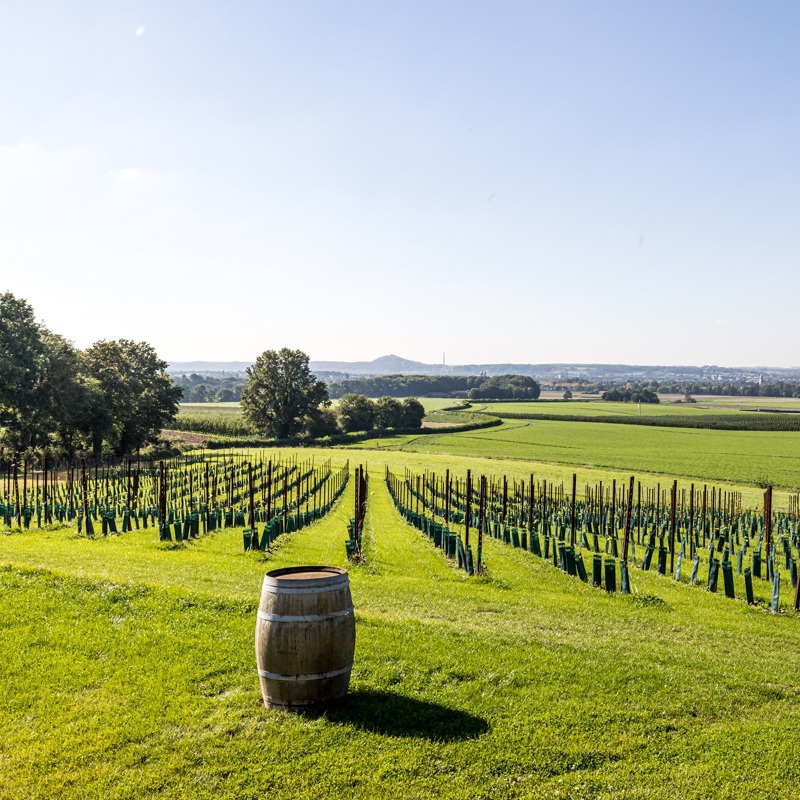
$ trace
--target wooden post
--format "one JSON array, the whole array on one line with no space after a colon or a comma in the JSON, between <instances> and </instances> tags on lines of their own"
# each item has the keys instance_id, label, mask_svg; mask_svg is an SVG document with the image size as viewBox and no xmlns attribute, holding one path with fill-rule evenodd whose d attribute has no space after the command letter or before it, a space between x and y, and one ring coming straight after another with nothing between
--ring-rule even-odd
<instances>
[{"instance_id":1,"label":"wooden post","mask_svg":"<svg viewBox=\"0 0 800 800\"><path fill-rule=\"evenodd\" d=\"M27 490L27 475L28 459L24 457L23 462L23 493L22 497L23 509L23 520L25 515L25 511L28 505Z\"/></svg>"},{"instance_id":2,"label":"wooden post","mask_svg":"<svg viewBox=\"0 0 800 800\"><path fill-rule=\"evenodd\" d=\"M467 469L466 486L466 504L465 527L465 540L464 544L465 548L469 546L470 512L471 514L471 493L472 489L471 480L471 471Z\"/></svg>"},{"instance_id":3,"label":"wooden post","mask_svg":"<svg viewBox=\"0 0 800 800\"><path fill-rule=\"evenodd\" d=\"M703 541L703 547L706 543L707 515L707 485L704 484L703 491L702 509L701 516L702 527Z\"/></svg>"},{"instance_id":4,"label":"wooden post","mask_svg":"<svg viewBox=\"0 0 800 800\"><path fill-rule=\"evenodd\" d=\"M247 462L248 472L248 524L251 533L250 546L250 550L256 550L258 539L256 531L255 515L254 510L254 489L252 467L252 462Z\"/></svg>"},{"instance_id":5,"label":"wooden post","mask_svg":"<svg viewBox=\"0 0 800 800\"><path fill-rule=\"evenodd\" d=\"M81 480L82 482L84 513L84 523L85 525L89 515L88 508L88 494L85 459L81 459L82 472L82 476Z\"/></svg>"},{"instance_id":6,"label":"wooden post","mask_svg":"<svg viewBox=\"0 0 800 800\"><path fill-rule=\"evenodd\" d=\"M272 508L272 462L270 458L268 463L267 478L266 506L267 522L271 522Z\"/></svg>"},{"instance_id":7,"label":"wooden post","mask_svg":"<svg viewBox=\"0 0 800 800\"><path fill-rule=\"evenodd\" d=\"M542 482L541 505L541 524L543 535L545 535L545 519L546 511L547 489L547 483L545 478Z\"/></svg>"},{"instance_id":8,"label":"wooden post","mask_svg":"<svg viewBox=\"0 0 800 800\"><path fill-rule=\"evenodd\" d=\"M603 484L600 480L598 490L598 515L599 527L601 535L605 536L605 524L603 518L604 497L603 494Z\"/></svg>"},{"instance_id":9,"label":"wooden post","mask_svg":"<svg viewBox=\"0 0 800 800\"><path fill-rule=\"evenodd\" d=\"M47 456L45 455L43 459L42 474L43 472L43 490L42 497L44 522L46 526L49 522L49 519L47 497L48 492L47 491L48 465Z\"/></svg>"},{"instance_id":10,"label":"wooden post","mask_svg":"<svg viewBox=\"0 0 800 800\"><path fill-rule=\"evenodd\" d=\"M450 474L449 469L447 469L445 479L445 521L447 527L450 523L450 505L451 497Z\"/></svg>"},{"instance_id":11,"label":"wooden post","mask_svg":"<svg viewBox=\"0 0 800 800\"><path fill-rule=\"evenodd\" d=\"M284 469L283 476L283 505L282 509L283 523L283 532L285 533L287 528L288 512L288 484L289 476L288 469Z\"/></svg>"},{"instance_id":12,"label":"wooden post","mask_svg":"<svg viewBox=\"0 0 800 800\"><path fill-rule=\"evenodd\" d=\"M770 556L770 552L772 525L772 486L768 486L764 494L764 520L765 542L765 564Z\"/></svg>"},{"instance_id":13,"label":"wooden post","mask_svg":"<svg viewBox=\"0 0 800 800\"><path fill-rule=\"evenodd\" d=\"M570 529L570 543L574 548L575 542L576 516L576 484L577 478L576 473L573 473L571 506Z\"/></svg>"},{"instance_id":14,"label":"wooden post","mask_svg":"<svg viewBox=\"0 0 800 800\"><path fill-rule=\"evenodd\" d=\"M670 515L670 574L674 574L674 562L675 540L676 516L677 488L677 479L673 483L671 494Z\"/></svg>"},{"instance_id":15,"label":"wooden post","mask_svg":"<svg viewBox=\"0 0 800 800\"><path fill-rule=\"evenodd\" d=\"M629 486L624 533L623 544L622 561L627 563L628 553L628 549L630 534L633 502L634 476L631 476Z\"/></svg>"},{"instance_id":16,"label":"wooden post","mask_svg":"<svg viewBox=\"0 0 800 800\"><path fill-rule=\"evenodd\" d=\"M615 518L616 510L616 479L613 479L612 488L612 495L611 516L610 514L611 522L610 533L612 537L616 535L616 522Z\"/></svg>"},{"instance_id":17,"label":"wooden post","mask_svg":"<svg viewBox=\"0 0 800 800\"><path fill-rule=\"evenodd\" d=\"M528 527L529 536L532 531L534 510L534 476L531 472L529 482L529 504Z\"/></svg>"},{"instance_id":18,"label":"wooden post","mask_svg":"<svg viewBox=\"0 0 800 800\"><path fill-rule=\"evenodd\" d=\"M483 531L485 514L486 492L486 480L485 476L481 475L479 499L478 541L477 552L477 573L480 574L482 561L482 553Z\"/></svg>"}]
</instances>

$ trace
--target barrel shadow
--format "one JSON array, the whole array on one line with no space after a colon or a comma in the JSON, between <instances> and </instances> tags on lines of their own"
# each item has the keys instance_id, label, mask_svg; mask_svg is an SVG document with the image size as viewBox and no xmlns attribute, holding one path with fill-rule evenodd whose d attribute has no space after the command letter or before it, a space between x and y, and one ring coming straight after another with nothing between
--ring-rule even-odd
<instances>
[{"instance_id":1,"label":"barrel shadow","mask_svg":"<svg viewBox=\"0 0 800 800\"><path fill-rule=\"evenodd\" d=\"M307 716L325 717L332 722L351 725L366 731L391 736L428 739L432 741L447 742L475 738L489 731L489 724L482 718L464 711L394 693L364 689L355 690L336 703L317 709L309 709L304 712Z\"/></svg>"}]
</instances>

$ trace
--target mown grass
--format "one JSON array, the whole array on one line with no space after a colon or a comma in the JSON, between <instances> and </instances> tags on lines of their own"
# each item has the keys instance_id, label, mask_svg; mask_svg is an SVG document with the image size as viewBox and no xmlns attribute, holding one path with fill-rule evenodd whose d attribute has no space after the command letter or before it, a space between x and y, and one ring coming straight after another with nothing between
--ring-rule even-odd
<instances>
[{"instance_id":1,"label":"mown grass","mask_svg":"<svg viewBox=\"0 0 800 800\"><path fill-rule=\"evenodd\" d=\"M0 739L0 795L10 798L262 798L523 798L793 798L800 778L800 619L792 614L777 615L648 573L633 572L634 595L607 595L563 574L532 555L487 540L488 578L469 579L452 568L419 533L401 522L383 485L381 467L372 465L365 539L369 562L350 571L357 622L357 649L350 697L337 707L302 716L261 708L253 651L255 613L263 570L292 563L344 563L344 522L353 499L348 491L338 513L287 539L269 558L241 552L240 531L222 531L181 548L163 549L150 531L86 543L65 532L15 534L0 539L0 597L3 735Z\"/></svg>"}]
</instances>

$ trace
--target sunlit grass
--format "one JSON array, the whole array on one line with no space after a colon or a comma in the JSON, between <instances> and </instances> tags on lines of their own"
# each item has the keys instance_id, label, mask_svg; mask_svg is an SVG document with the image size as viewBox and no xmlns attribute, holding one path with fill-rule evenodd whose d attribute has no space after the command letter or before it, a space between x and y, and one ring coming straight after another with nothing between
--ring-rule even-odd
<instances>
[{"instance_id":1,"label":"sunlit grass","mask_svg":"<svg viewBox=\"0 0 800 800\"><path fill-rule=\"evenodd\" d=\"M376 453L371 463L365 565L349 570L357 619L357 648L350 699L335 709L302 717L261 708L252 640L261 579L267 568L299 563L344 564L345 524L354 499L348 490L334 514L283 541L269 557L242 551L240 530L223 530L177 548L158 544L154 530L88 541L66 531L21 533L0 537L0 634L1 796L12 798L246 797L467 798L526 797L681 798L754 797L794 798L800 775L800 685L800 619L791 613L774 616L765 611L766 581L757 582L762 605L753 608L652 573L632 572L633 596L608 595L563 574L537 557L488 539L484 544L489 577L471 580L448 563L419 532L403 524L391 505ZM425 462L424 454L397 453L395 465Z\"/></svg>"}]
</instances>

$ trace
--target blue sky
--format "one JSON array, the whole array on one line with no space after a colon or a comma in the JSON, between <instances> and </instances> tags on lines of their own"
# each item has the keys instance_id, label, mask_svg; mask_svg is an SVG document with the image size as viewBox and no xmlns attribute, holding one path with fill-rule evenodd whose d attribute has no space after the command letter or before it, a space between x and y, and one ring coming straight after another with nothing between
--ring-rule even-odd
<instances>
[{"instance_id":1,"label":"blue sky","mask_svg":"<svg viewBox=\"0 0 800 800\"><path fill-rule=\"evenodd\" d=\"M146 339L167 359L251 359L266 348L299 347L315 359L370 359L389 352L424 361L473 362L600 362L798 366L796 307L800 261L800 5L794 2L251 2L10 2L3 3L0 56L0 287L27 299L47 325L84 347L99 338Z\"/></svg>"}]
</instances>

